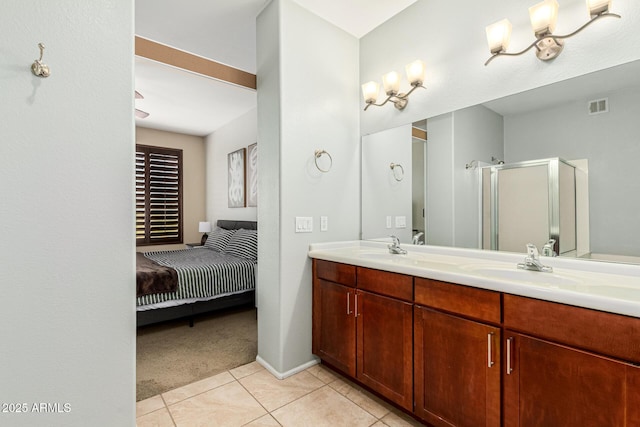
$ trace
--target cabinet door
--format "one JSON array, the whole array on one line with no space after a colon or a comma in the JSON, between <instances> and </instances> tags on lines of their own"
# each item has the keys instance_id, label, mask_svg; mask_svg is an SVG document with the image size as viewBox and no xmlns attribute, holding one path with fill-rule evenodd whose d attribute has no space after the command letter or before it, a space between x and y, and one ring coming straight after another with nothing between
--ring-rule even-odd
<instances>
[{"instance_id":1,"label":"cabinet door","mask_svg":"<svg viewBox=\"0 0 640 427\"><path fill-rule=\"evenodd\" d=\"M637 388L640 368L578 350L506 331L505 336L504 417L504 426L537 427L566 427L639 426L638 410L640 399Z\"/></svg>"},{"instance_id":2,"label":"cabinet door","mask_svg":"<svg viewBox=\"0 0 640 427\"><path fill-rule=\"evenodd\" d=\"M356 347L356 337L355 332L356 322L354 314L355 308L355 289L317 278L314 282L313 295L313 353L335 367L350 375L355 377Z\"/></svg>"},{"instance_id":3,"label":"cabinet door","mask_svg":"<svg viewBox=\"0 0 640 427\"><path fill-rule=\"evenodd\" d=\"M422 307L415 307L415 383L416 415L436 426L478 427L483 426L500 426L500 329Z\"/></svg>"},{"instance_id":4,"label":"cabinet door","mask_svg":"<svg viewBox=\"0 0 640 427\"><path fill-rule=\"evenodd\" d=\"M382 296L363 291L357 291L357 354L357 379L408 410L413 410L413 404L412 335L413 305L396 299Z\"/></svg>"}]
</instances>

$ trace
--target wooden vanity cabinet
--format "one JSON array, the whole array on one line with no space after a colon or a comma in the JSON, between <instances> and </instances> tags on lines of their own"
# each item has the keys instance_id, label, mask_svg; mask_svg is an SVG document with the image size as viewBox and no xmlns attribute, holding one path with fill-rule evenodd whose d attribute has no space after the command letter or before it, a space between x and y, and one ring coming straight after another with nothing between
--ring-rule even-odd
<instances>
[{"instance_id":1,"label":"wooden vanity cabinet","mask_svg":"<svg viewBox=\"0 0 640 427\"><path fill-rule=\"evenodd\" d=\"M413 409L413 278L405 275L357 267L357 328L357 379L382 395L409 411Z\"/></svg>"},{"instance_id":2,"label":"wooden vanity cabinet","mask_svg":"<svg viewBox=\"0 0 640 427\"><path fill-rule=\"evenodd\" d=\"M356 331L355 304L356 266L317 260L313 261L313 297L312 350L314 354L345 373L355 377L356 373Z\"/></svg>"},{"instance_id":3,"label":"wooden vanity cabinet","mask_svg":"<svg viewBox=\"0 0 640 427\"><path fill-rule=\"evenodd\" d=\"M312 341L313 353L329 364L361 382L397 404L411 411L413 406L413 278L409 276L357 267L347 265L314 259L313 296L313 336Z\"/></svg>"},{"instance_id":4,"label":"wooden vanity cabinet","mask_svg":"<svg viewBox=\"0 0 640 427\"><path fill-rule=\"evenodd\" d=\"M565 427L640 426L638 391L639 367L568 347L505 330L506 339L504 389L504 427L558 426Z\"/></svg>"},{"instance_id":5,"label":"wooden vanity cabinet","mask_svg":"<svg viewBox=\"0 0 640 427\"><path fill-rule=\"evenodd\" d=\"M640 426L640 319L528 298L504 294L504 323L506 328L504 338L504 427L553 426L619 426L623 427Z\"/></svg>"},{"instance_id":6,"label":"wooden vanity cabinet","mask_svg":"<svg viewBox=\"0 0 640 427\"><path fill-rule=\"evenodd\" d=\"M415 278L414 350L415 414L436 427L445 426L473 427L484 426L500 426L501 403L500 382L501 375L500 344L501 340L500 319L500 293L426 279Z\"/></svg>"},{"instance_id":7,"label":"wooden vanity cabinet","mask_svg":"<svg viewBox=\"0 0 640 427\"><path fill-rule=\"evenodd\" d=\"M326 362L436 427L577 427L600 426L640 427L640 319L626 316L471 287L321 260L313 260L313 352Z\"/></svg>"}]
</instances>

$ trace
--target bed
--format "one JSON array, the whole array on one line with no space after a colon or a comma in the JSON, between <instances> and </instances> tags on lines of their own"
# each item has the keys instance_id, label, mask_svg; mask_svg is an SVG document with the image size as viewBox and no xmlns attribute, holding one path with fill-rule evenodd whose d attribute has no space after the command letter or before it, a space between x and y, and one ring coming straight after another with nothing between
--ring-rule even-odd
<instances>
[{"instance_id":1,"label":"bed","mask_svg":"<svg viewBox=\"0 0 640 427\"><path fill-rule=\"evenodd\" d=\"M137 255L137 327L174 319L188 318L191 326L195 315L231 307L254 304L255 298L255 280L257 265L257 221L241 221L219 220L215 229L210 233L204 246L178 250L145 252ZM155 280L155 284L148 283Z\"/></svg>"}]
</instances>

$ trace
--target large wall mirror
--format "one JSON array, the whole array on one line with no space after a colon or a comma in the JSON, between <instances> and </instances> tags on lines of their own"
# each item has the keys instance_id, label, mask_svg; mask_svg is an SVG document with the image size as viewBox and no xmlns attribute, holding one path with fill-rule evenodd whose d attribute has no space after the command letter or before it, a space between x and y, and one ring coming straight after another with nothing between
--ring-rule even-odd
<instances>
[{"instance_id":1,"label":"large wall mirror","mask_svg":"<svg viewBox=\"0 0 640 427\"><path fill-rule=\"evenodd\" d=\"M586 175L585 197L573 202L583 224L575 232L587 241L587 250L579 254L570 251L565 255L597 260L640 263L640 60L423 120L362 137L362 239L377 239L397 235L403 244L423 244L472 248L486 248L486 228L483 235L483 189L482 175L494 165L507 166L544 159L559 158L578 165ZM525 180L512 189L522 199L529 199L536 182ZM523 217L521 228L529 227L527 219ZM517 215L514 226L519 227Z\"/></svg>"}]
</instances>

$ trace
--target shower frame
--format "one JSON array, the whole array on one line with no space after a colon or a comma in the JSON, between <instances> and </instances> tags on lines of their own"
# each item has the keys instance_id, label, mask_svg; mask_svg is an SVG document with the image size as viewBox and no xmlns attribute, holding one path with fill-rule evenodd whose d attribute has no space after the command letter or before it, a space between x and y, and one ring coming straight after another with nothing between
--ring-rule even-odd
<instances>
[{"instance_id":1,"label":"shower frame","mask_svg":"<svg viewBox=\"0 0 640 427\"><path fill-rule=\"evenodd\" d=\"M490 249L495 250L500 250L499 221L499 177L500 171L540 166L547 166L548 189L548 221L549 227L548 240L555 239L553 250L557 255L576 250L576 190L576 165L560 158L542 159L494 165L483 167L490 170ZM560 171L561 163L572 168L573 198L573 241L570 249L561 251L561 228Z\"/></svg>"}]
</instances>

